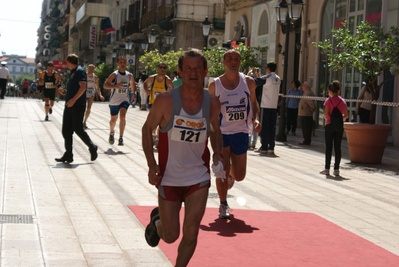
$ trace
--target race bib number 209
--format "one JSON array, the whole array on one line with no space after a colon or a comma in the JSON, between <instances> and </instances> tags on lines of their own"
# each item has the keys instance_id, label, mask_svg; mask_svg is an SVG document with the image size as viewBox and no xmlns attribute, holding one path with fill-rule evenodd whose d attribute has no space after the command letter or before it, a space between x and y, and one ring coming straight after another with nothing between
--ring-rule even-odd
<instances>
[{"instance_id":1,"label":"race bib number 209","mask_svg":"<svg viewBox=\"0 0 399 267\"><path fill-rule=\"evenodd\" d=\"M226 116L225 118L226 122L243 121L247 119L247 110L245 105L232 105L230 106L226 106Z\"/></svg>"}]
</instances>

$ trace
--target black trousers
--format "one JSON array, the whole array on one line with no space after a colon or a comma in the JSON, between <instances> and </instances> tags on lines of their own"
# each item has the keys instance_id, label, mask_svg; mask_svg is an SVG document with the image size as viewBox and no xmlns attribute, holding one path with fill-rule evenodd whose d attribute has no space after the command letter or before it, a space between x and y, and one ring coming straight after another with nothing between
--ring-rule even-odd
<instances>
[{"instance_id":1,"label":"black trousers","mask_svg":"<svg viewBox=\"0 0 399 267\"><path fill-rule=\"evenodd\" d=\"M330 168L333 146L334 148L334 153L335 157L334 170L338 170L339 168L340 163L341 159L341 144L343 136L344 129L334 129L330 124L325 126L325 142L326 146L325 151L325 169L329 169Z\"/></svg>"},{"instance_id":2,"label":"black trousers","mask_svg":"<svg viewBox=\"0 0 399 267\"><path fill-rule=\"evenodd\" d=\"M303 142L306 144L311 144L312 129L313 123L313 117L311 116L302 116L300 117L301 123L303 136L304 140Z\"/></svg>"},{"instance_id":3,"label":"black trousers","mask_svg":"<svg viewBox=\"0 0 399 267\"><path fill-rule=\"evenodd\" d=\"M83 126L83 120L85 112L85 106L74 106L72 107L65 107L63 115L62 134L64 139L65 155L69 156L73 156L72 149L73 151L73 133L76 133L79 137L88 147L90 149L94 148L94 145L89 136L85 130Z\"/></svg>"},{"instance_id":4,"label":"black trousers","mask_svg":"<svg viewBox=\"0 0 399 267\"><path fill-rule=\"evenodd\" d=\"M296 132L297 125L298 109L295 109L287 108L287 132L293 131L291 132L294 133Z\"/></svg>"},{"instance_id":5,"label":"black trousers","mask_svg":"<svg viewBox=\"0 0 399 267\"><path fill-rule=\"evenodd\" d=\"M365 109L360 107L359 110L359 115L361 124L362 123L368 123L370 118L370 110Z\"/></svg>"},{"instance_id":6,"label":"black trousers","mask_svg":"<svg viewBox=\"0 0 399 267\"><path fill-rule=\"evenodd\" d=\"M262 108L261 111L262 112L261 117L261 122L262 128L260 133L261 143L261 148L265 150L274 150L275 144L276 127L277 115L277 109Z\"/></svg>"},{"instance_id":7,"label":"black trousers","mask_svg":"<svg viewBox=\"0 0 399 267\"><path fill-rule=\"evenodd\" d=\"M5 93L6 95L7 83L7 79L1 79L0 77L0 98L3 99L4 99Z\"/></svg>"}]
</instances>

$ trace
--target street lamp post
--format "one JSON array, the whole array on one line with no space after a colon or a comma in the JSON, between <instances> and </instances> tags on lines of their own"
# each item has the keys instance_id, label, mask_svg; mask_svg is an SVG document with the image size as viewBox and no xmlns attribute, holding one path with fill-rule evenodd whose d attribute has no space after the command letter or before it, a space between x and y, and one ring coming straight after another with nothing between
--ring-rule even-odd
<instances>
[{"instance_id":1,"label":"street lamp post","mask_svg":"<svg viewBox=\"0 0 399 267\"><path fill-rule=\"evenodd\" d=\"M113 68L115 68L115 62L117 54L117 51L115 47L114 47L112 51L111 57L112 55L112 60Z\"/></svg>"},{"instance_id":2,"label":"street lamp post","mask_svg":"<svg viewBox=\"0 0 399 267\"><path fill-rule=\"evenodd\" d=\"M203 35L205 38L205 47L207 47L208 43L208 39L210 32L212 24L208 19L208 17L206 16L204 21L203 21L201 25L202 25L202 31Z\"/></svg>"},{"instance_id":3,"label":"street lamp post","mask_svg":"<svg viewBox=\"0 0 399 267\"><path fill-rule=\"evenodd\" d=\"M164 35L166 47L163 46L164 43L162 39L161 38L158 42L159 46L159 52L162 53L164 49L165 52L173 45L174 39L177 37L173 36L171 31L169 31L165 34ZM157 34L153 28L148 35L148 42L149 44L153 44L155 43L157 38Z\"/></svg>"},{"instance_id":4,"label":"street lamp post","mask_svg":"<svg viewBox=\"0 0 399 267\"><path fill-rule=\"evenodd\" d=\"M296 29L298 24L296 23L301 16L304 4L301 0L292 0L287 4L286 0L282 0L279 5L275 7L277 18L277 22L279 22L282 29L282 33L286 35L285 43L284 60L284 66L283 75L284 79L282 85L282 94L286 96L288 84L290 83L288 76L288 65L292 63L289 62L290 39L291 35L293 35ZM285 131L286 125L286 109L285 100L281 100L280 113L278 124L278 132L276 136L276 141L284 142L287 138ZM281 45L277 49L281 51ZM294 62L294 60L291 61Z\"/></svg>"}]
</instances>

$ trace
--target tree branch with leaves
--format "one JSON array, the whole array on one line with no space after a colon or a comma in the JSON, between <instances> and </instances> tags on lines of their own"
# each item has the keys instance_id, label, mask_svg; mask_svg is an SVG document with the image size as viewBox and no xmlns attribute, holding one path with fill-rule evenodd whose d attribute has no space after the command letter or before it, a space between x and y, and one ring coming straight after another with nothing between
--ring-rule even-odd
<instances>
[{"instance_id":1,"label":"tree branch with leaves","mask_svg":"<svg viewBox=\"0 0 399 267\"><path fill-rule=\"evenodd\" d=\"M333 40L327 40L312 43L317 47L320 48L322 53L327 56L328 66L333 71L340 71L346 67L354 68L360 71L364 77L370 81L370 87L373 100L378 100L382 86L386 82L384 74L392 68L395 74L399 74L399 27L392 27L388 30L379 25L374 24L364 21L356 27L354 34L348 29L348 21L345 21L340 28L333 29ZM370 124L374 124L376 115L376 105L372 105L370 116ZM381 75L380 83L376 83Z\"/></svg>"}]
</instances>

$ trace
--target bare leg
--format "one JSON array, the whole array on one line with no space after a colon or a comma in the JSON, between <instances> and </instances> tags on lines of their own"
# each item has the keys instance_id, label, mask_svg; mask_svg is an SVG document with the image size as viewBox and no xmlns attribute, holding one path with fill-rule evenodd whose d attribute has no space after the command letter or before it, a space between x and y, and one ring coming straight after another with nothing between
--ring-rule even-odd
<instances>
[{"instance_id":1,"label":"bare leg","mask_svg":"<svg viewBox=\"0 0 399 267\"><path fill-rule=\"evenodd\" d=\"M110 133L114 132L114 130L118 116L119 115L113 115L115 116L111 116L110 123L109 122L110 126Z\"/></svg>"},{"instance_id":2,"label":"bare leg","mask_svg":"<svg viewBox=\"0 0 399 267\"><path fill-rule=\"evenodd\" d=\"M119 127L120 130L120 134L121 138L123 136L126 124L126 116L127 110L125 108L121 108L120 111L119 120L120 118Z\"/></svg>"},{"instance_id":3,"label":"bare leg","mask_svg":"<svg viewBox=\"0 0 399 267\"><path fill-rule=\"evenodd\" d=\"M227 179L223 180L218 178L216 180L217 193L218 191L219 198L221 202L223 201L227 201L227 197L228 185ZM224 169L226 173L226 178L230 177L229 176L230 170L230 154L231 152L230 147L223 147L222 152L222 153L224 157L223 163Z\"/></svg>"},{"instance_id":4,"label":"bare leg","mask_svg":"<svg viewBox=\"0 0 399 267\"><path fill-rule=\"evenodd\" d=\"M182 267L187 266L197 246L198 234L201 221L205 212L206 205L207 201L209 188L207 186L196 191L186 198L185 203L185 216L183 224L183 234L182 239L179 245L178 251L178 255L176 261L176 267Z\"/></svg>"},{"instance_id":5,"label":"bare leg","mask_svg":"<svg viewBox=\"0 0 399 267\"><path fill-rule=\"evenodd\" d=\"M49 107L50 103L49 98L44 98L45 104L45 115L47 116L49 112Z\"/></svg>"},{"instance_id":6,"label":"bare leg","mask_svg":"<svg viewBox=\"0 0 399 267\"><path fill-rule=\"evenodd\" d=\"M91 110L92 105L94 100L94 97L91 97L87 98L87 105L84 119L83 124L85 125L89 116L90 116Z\"/></svg>"}]
</instances>

